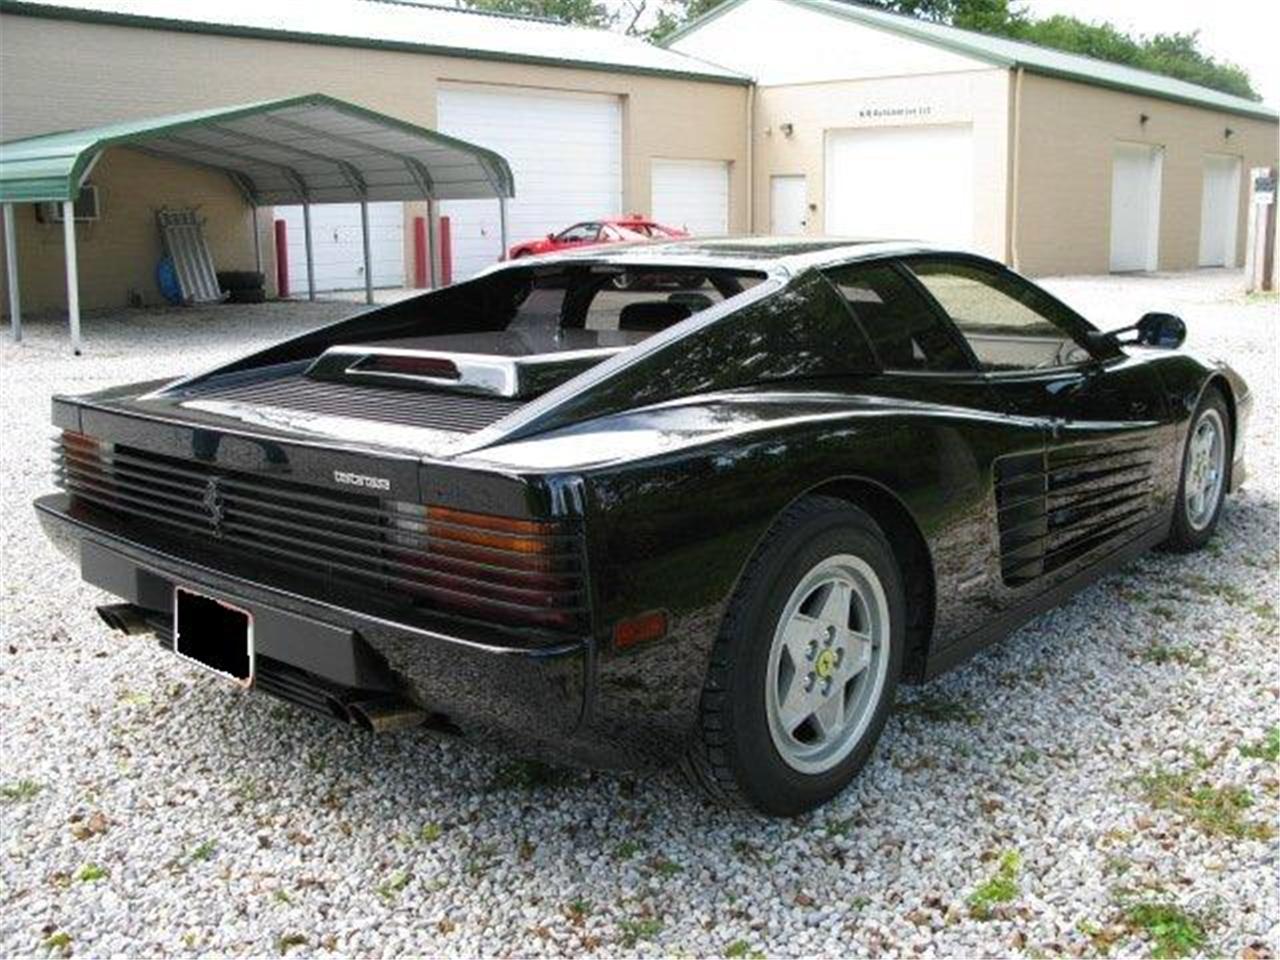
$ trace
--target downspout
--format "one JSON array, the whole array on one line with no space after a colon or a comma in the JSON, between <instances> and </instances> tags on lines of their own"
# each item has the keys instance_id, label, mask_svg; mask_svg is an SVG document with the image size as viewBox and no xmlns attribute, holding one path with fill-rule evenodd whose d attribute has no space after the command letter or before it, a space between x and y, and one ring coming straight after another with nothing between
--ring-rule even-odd
<instances>
[{"instance_id":1,"label":"downspout","mask_svg":"<svg viewBox=\"0 0 1280 960\"><path fill-rule=\"evenodd\" d=\"M754 122L756 85L753 80L748 87L746 127L745 169L746 191L746 233L755 234L754 203L755 184L754 179Z\"/></svg>"},{"instance_id":2,"label":"downspout","mask_svg":"<svg viewBox=\"0 0 1280 960\"><path fill-rule=\"evenodd\" d=\"M1023 66L1018 66L1015 72L1014 84L1010 181L1008 210L1008 258L1010 266L1016 270L1020 268L1019 242L1020 154L1021 136L1022 94L1024 70Z\"/></svg>"}]
</instances>

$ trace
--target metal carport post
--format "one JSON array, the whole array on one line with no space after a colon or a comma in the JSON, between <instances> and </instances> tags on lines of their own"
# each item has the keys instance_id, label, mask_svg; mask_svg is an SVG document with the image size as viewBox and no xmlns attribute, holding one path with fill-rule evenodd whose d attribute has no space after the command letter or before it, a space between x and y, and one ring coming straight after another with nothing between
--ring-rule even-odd
<instances>
[{"instance_id":1,"label":"metal carport post","mask_svg":"<svg viewBox=\"0 0 1280 960\"><path fill-rule=\"evenodd\" d=\"M12 203L3 203L3 223L5 235L7 288L10 314L12 339L16 342L20 342L22 338L21 313L16 242L16 226Z\"/></svg>"},{"instance_id":2,"label":"metal carport post","mask_svg":"<svg viewBox=\"0 0 1280 960\"><path fill-rule=\"evenodd\" d=\"M253 212L254 263L261 268L262 254L257 218L259 208L302 204L305 225L309 300L317 296L310 213L312 204L360 203L366 302L373 303L371 232L368 203L427 200L433 227L432 286L438 286L439 208L440 200L499 199L504 253L509 241L506 200L514 195L514 181L506 159L485 148L320 94L308 95L129 121L26 138L0 144L0 202L4 207L9 303L15 340L21 337L21 310L17 266L15 203L59 203L63 212L68 314L73 348L80 353L80 318L74 214L74 204L97 159L107 148L126 147L157 158L221 172L231 180Z\"/></svg>"}]
</instances>

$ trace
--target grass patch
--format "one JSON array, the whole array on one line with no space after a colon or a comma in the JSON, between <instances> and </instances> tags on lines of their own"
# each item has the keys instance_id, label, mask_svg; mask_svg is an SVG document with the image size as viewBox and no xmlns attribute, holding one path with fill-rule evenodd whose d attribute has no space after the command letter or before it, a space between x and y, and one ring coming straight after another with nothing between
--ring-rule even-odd
<instances>
[{"instance_id":1,"label":"grass patch","mask_svg":"<svg viewBox=\"0 0 1280 960\"><path fill-rule=\"evenodd\" d=\"M6 803L12 803L27 802L37 796L41 789L41 785L36 781L28 779L21 779L16 781L0 785L0 800Z\"/></svg>"},{"instance_id":2,"label":"grass patch","mask_svg":"<svg viewBox=\"0 0 1280 960\"><path fill-rule=\"evenodd\" d=\"M80 869L76 875L76 879L81 882L93 882L107 878L110 874L106 868L94 863L88 862Z\"/></svg>"},{"instance_id":3,"label":"grass patch","mask_svg":"<svg viewBox=\"0 0 1280 960\"><path fill-rule=\"evenodd\" d=\"M1206 947L1208 940L1203 921L1168 902L1147 901L1133 904L1126 909L1124 919L1132 929L1143 934L1151 941L1153 958L1180 958L1202 952Z\"/></svg>"},{"instance_id":4,"label":"grass patch","mask_svg":"<svg viewBox=\"0 0 1280 960\"><path fill-rule=\"evenodd\" d=\"M210 840L206 840L192 850L188 857L189 860L209 860L214 859L215 852L218 851L218 842Z\"/></svg>"},{"instance_id":5,"label":"grass patch","mask_svg":"<svg viewBox=\"0 0 1280 960\"><path fill-rule=\"evenodd\" d=\"M1195 574L1187 574L1177 578L1176 582L1191 592L1203 597L1213 598L1220 597L1232 605L1243 605L1249 601L1249 594L1243 590L1231 584L1218 582L1206 577Z\"/></svg>"},{"instance_id":6,"label":"grass patch","mask_svg":"<svg viewBox=\"0 0 1280 960\"><path fill-rule=\"evenodd\" d=\"M404 870L398 870L393 873L377 887L377 893L384 899L389 901L396 899L407 886L411 879L411 875Z\"/></svg>"},{"instance_id":7,"label":"grass patch","mask_svg":"<svg viewBox=\"0 0 1280 960\"><path fill-rule=\"evenodd\" d=\"M211 859L216 851L217 847L216 841L211 840L205 840L193 849L189 855L190 861L207 861Z\"/></svg>"},{"instance_id":8,"label":"grass patch","mask_svg":"<svg viewBox=\"0 0 1280 960\"><path fill-rule=\"evenodd\" d=\"M975 723L981 718L979 714L962 701L954 700L939 696L925 696L909 701L903 701L896 704L896 711L910 717L933 723L946 723L961 722L971 724Z\"/></svg>"},{"instance_id":9,"label":"grass patch","mask_svg":"<svg viewBox=\"0 0 1280 960\"><path fill-rule=\"evenodd\" d=\"M1280 727L1272 726L1262 740L1251 743L1243 743L1239 745L1238 750L1241 755L1247 758L1264 760L1274 762L1280 761Z\"/></svg>"},{"instance_id":10,"label":"grass patch","mask_svg":"<svg viewBox=\"0 0 1280 960\"><path fill-rule=\"evenodd\" d=\"M614 851L614 856L620 860L628 860L640 853L641 847L637 841L626 840L617 845Z\"/></svg>"},{"instance_id":11,"label":"grass patch","mask_svg":"<svg viewBox=\"0 0 1280 960\"><path fill-rule=\"evenodd\" d=\"M1183 666L1198 667L1203 665L1207 658L1203 652L1184 645L1151 644L1141 652L1141 659L1145 662L1160 665L1175 663Z\"/></svg>"},{"instance_id":12,"label":"grass patch","mask_svg":"<svg viewBox=\"0 0 1280 960\"><path fill-rule=\"evenodd\" d=\"M1268 839L1275 834L1270 824L1246 818L1245 813L1255 804L1252 795L1246 788L1232 785L1216 787L1206 782L1196 782L1193 773L1168 771L1158 768L1138 778L1143 799L1156 809L1170 810L1180 815L1208 834L1226 836L1236 839Z\"/></svg>"},{"instance_id":13,"label":"grass patch","mask_svg":"<svg viewBox=\"0 0 1280 960\"><path fill-rule=\"evenodd\" d=\"M681 865L664 857L656 857L650 864L655 873L663 877L670 877L680 873L684 869Z\"/></svg>"},{"instance_id":14,"label":"grass patch","mask_svg":"<svg viewBox=\"0 0 1280 960\"><path fill-rule=\"evenodd\" d=\"M661 932L663 925L659 919L650 917L633 920L619 920L619 927L622 934L620 941L625 948L631 948L641 941L651 941Z\"/></svg>"},{"instance_id":15,"label":"grass patch","mask_svg":"<svg viewBox=\"0 0 1280 960\"><path fill-rule=\"evenodd\" d=\"M494 789L519 789L530 790L564 786L576 781L577 772L568 768L556 767L534 760L518 760L502 765L495 775L491 785Z\"/></svg>"},{"instance_id":16,"label":"grass patch","mask_svg":"<svg viewBox=\"0 0 1280 960\"><path fill-rule=\"evenodd\" d=\"M1021 864L1021 857L1017 851L1011 850L1001 855L995 874L979 885L970 895L967 902L972 916L980 920L990 919L993 906L1015 900L1019 894L1018 877Z\"/></svg>"},{"instance_id":17,"label":"grass patch","mask_svg":"<svg viewBox=\"0 0 1280 960\"><path fill-rule=\"evenodd\" d=\"M65 956L69 956L72 942L72 937L65 931L55 931L42 941L42 945L45 950L51 953L57 953Z\"/></svg>"},{"instance_id":18,"label":"grass patch","mask_svg":"<svg viewBox=\"0 0 1280 960\"><path fill-rule=\"evenodd\" d=\"M763 960L765 955L759 952L751 951L749 943L745 940L739 939L728 945L723 952L723 956L727 958L748 958L748 960Z\"/></svg>"},{"instance_id":19,"label":"grass patch","mask_svg":"<svg viewBox=\"0 0 1280 960\"><path fill-rule=\"evenodd\" d=\"M421 842L428 843L432 843L440 839L443 833L443 828L441 824L434 822L428 822L421 827L419 831L418 837Z\"/></svg>"}]
</instances>

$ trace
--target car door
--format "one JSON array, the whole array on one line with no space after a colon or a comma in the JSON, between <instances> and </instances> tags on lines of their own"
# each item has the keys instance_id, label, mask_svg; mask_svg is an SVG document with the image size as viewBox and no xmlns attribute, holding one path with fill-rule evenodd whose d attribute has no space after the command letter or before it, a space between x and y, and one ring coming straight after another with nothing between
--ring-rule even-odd
<instances>
[{"instance_id":1,"label":"car door","mask_svg":"<svg viewBox=\"0 0 1280 960\"><path fill-rule=\"evenodd\" d=\"M1169 462L1172 427L1157 374L1145 361L1127 357L1117 348L1091 349L1086 339L1088 323L1051 295L1001 266L977 258L925 257L904 260L904 265L945 312L974 355L998 403L1012 415L1043 422L1046 440L1043 453L1008 456L997 461L992 479L996 501L1002 578L1006 588L1020 595L1040 593L1146 533L1167 516L1175 465Z\"/></svg>"},{"instance_id":2,"label":"car door","mask_svg":"<svg viewBox=\"0 0 1280 960\"><path fill-rule=\"evenodd\" d=\"M938 306L906 270L890 261L853 262L823 271L868 339L878 371L851 379L850 391L862 397L870 396L901 418L903 441L885 452L891 463L876 464L879 470L897 475L896 489L911 491L910 510L929 531L937 597L933 634L939 650L960 642L1005 609L1016 605L1024 591L1002 584L1000 544L991 478L998 464L1024 457L1038 461L1044 454L1048 430L1041 419L1010 414L965 343Z\"/></svg>"}]
</instances>

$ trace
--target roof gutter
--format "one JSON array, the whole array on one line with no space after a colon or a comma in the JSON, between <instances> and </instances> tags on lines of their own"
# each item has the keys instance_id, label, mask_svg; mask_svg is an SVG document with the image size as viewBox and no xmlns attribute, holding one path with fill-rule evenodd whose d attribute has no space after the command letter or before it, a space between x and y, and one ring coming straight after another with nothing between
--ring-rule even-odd
<instances>
[{"instance_id":1,"label":"roof gutter","mask_svg":"<svg viewBox=\"0 0 1280 960\"><path fill-rule=\"evenodd\" d=\"M650 76L743 86L752 85L752 78L643 66L444 46L406 41L396 41L250 26L196 22L170 17L159 17L31 3L20 0L0 0L0 13L49 19L199 34L412 53L467 59L519 63L560 68L581 69L621 74Z\"/></svg>"}]
</instances>

